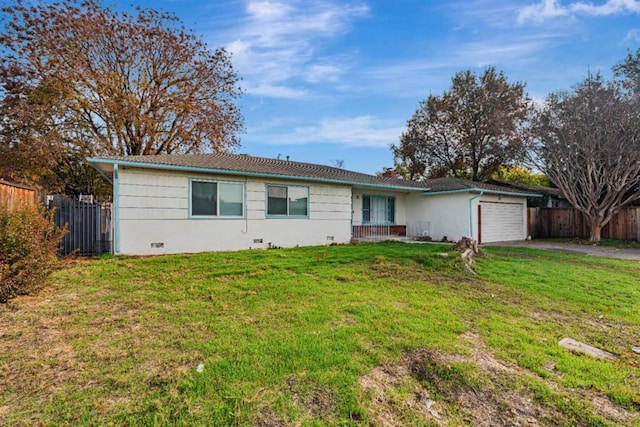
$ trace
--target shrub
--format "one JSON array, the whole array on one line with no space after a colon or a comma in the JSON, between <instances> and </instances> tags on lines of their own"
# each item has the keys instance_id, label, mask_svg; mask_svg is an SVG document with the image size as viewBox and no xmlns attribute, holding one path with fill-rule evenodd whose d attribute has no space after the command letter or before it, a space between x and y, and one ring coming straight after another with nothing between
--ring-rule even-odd
<instances>
[{"instance_id":1,"label":"shrub","mask_svg":"<svg viewBox=\"0 0 640 427\"><path fill-rule=\"evenodd\" d=\"M17 295L25 295L38 289L43 286L47 277L57 262L56 256L59 244L66 231L55 226L52 211L46 212L41 205L32 206L24 204L11 211L4 204L0 203L0 302L5 302Z\"/></svg>"}]
</instances>

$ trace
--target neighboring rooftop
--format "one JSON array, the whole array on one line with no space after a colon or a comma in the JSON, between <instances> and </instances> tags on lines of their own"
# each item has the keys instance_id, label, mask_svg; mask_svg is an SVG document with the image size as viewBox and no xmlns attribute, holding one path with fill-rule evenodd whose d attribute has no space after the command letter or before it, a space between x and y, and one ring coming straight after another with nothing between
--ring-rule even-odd
<instances>
[{"instance_id":1,"label":"neighboring rooftop","mask_svg":"<svg viewBox=\"0 0 640 427\"><path fill-rule=\"evenodd\" d=\"M425 181L424 185L428 188L428 192L433 194L457 192L460 192L472 190L475 192L480 192L482 191L494 193L508 193L535 197L540 195L535 192L504 186L467 180L459 178L445 177Z\"/></svg>"},{"instance_id":2,"label":"neighboring rooftop","mask_svg":"<svg viewBox=\"0 0 640 427\"><path fill-rule=\"evenodd\" d=\"M225 153L211 154L149 155L127 156L111 156L87 159L103 173L110 173L113 169L113 165L117 165L146 168L177 170L240 176L254 176L272 178L294 178L308 181L349 184L358 186L388 188L427 192L480 191L484 190L507 194L530 195L530 193L514 189L453 178L444 178L420 182L394 178L379 177L329 166L286 160Z\"/></svg>"},{"instance_id":3,"label":"neighboring rooftop","mask_svg":"<svg viewBox=\"0 0 640 427\"><path fill-rule=\"evenodd\" d=\"M490 183L498 186L511 188L519 190L531 192L538 193L558 198L564 199L564 197L561 190L557 188L553 187L544 186L536 185L532 185L517 183L512 183L494 180L493 179Z\"/></svg>"}]
</instances>

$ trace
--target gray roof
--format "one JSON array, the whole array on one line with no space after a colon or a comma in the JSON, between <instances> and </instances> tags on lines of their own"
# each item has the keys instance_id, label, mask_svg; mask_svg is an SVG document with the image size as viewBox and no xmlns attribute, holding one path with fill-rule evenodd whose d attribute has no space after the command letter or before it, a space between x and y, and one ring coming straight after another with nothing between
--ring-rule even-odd
<instances>
[{"instance_id":1,"label":"gray roof","mask_svg":"<svg viewBox=\"0 0 640 427\"><path fill-rule=\"evenodd\" d=\"M446 177L444 178L432 179L424 182L424 184L428 189L428 194L434 194L458 192L463 192L468 191L507 194L515 194L525 196L539 196L539 194L530 191L526 191L503 186L451 177Z\"/></svg>"},{"instance_id":2,"label":"gray roof","mask_svg":"<svg viewBox=\"0 0 640 427\"><path fill-rule=\"evenodd\" d=\"M125 166L210 173L239 176L253 176L271 178L296 179L306 181L348 184L358 186L428 192L428 193L487 190L507 194L527 195L525 192L508 188L453 178L444 178L420 182L394 178L385 178L323 165L286 160L225 153L210 154L147 155L127 156L111 156L88 159L95 167L103 172L108 169L104 166L117 164Z\"/></svg>"},{"instance_id":3,"label":"gray roof","mask_svg":"<svg viewBox=\"0 0 640 427\"><path fill-rule=\"evenodd\" d=\"M490 183L495 185L518 190L530 192L537 193L541 195L546 195L551 196L557 198L564 198L564 197L560 189L553 187L544 186L538 185L532 185L517 183L512 183L499 181L491 181Z\"/></svg>"},{"instance_id":4,"label":"gray roof","mask_svg":"<svg viewBox=\"0 0 640 427\"><path fill-rule=\"evenodd\" d=\"M399 188L419 191L424 189L424 184L400 179L379 177L329 166L270 158L225 153L211 154L156 155L120 156L112 156L88 159L99 168L101 164L114 164L153 168L196 171L232 175L245 175L275 178L291 178L319 182L338 183L389 188Z\"/></svg>"}]
</instances>

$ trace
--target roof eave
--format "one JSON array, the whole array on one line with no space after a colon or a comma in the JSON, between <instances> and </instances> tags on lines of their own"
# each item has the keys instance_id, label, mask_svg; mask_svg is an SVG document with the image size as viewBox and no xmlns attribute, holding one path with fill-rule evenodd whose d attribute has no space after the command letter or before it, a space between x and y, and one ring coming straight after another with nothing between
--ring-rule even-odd
<instances>
[{"instance_id":1,"label":"roof eave","mask_svg":"<svg viewBox=\"0 0 640 427\"><path fill-rule=\"evenodd\" d=\"M235 176L246 176L277 179L287 179L314 182L350 185L360 187L386 189L391 189L401 191L424 191L424 188L419 188L369 183L336 179L281 174L224 169L189 166L184 166L139 162L122 160L95 158L87 158L88 162L102 174L105 178L109 179L99 165L102 164L107 164L161 170L169 170L187 172L194 172Z\"/></svg>"},{"instance_id":2,"label":"roof eave","mask_svg":"<svg viewBox=\"0 0 640 427\"><path fill-rule=\"evenodd\" d=\"M109 162L105 162L100 159L96 158L87 158L86 160L90 163L93 168L106 180L110 183L113 184L113 179L112 177L108 175L107 171L99 167L99 163L107 163ZM114 164L116 163L111 163Z\"/></svg>"},{"instance_id":3,"label":"roof eave","mask_svg":"<svg viewBox=\"0 0 640 427\"><path fill-rule=\"evenodd\" d=\"M432 191L426 191L422 193L425 196L430 196L451 194L462 193L474 193L493 194L513 196L526 197L544 197L540 194L532 193L514 192L498 190L477 188L478 187L469 187L471 188L458 189L454 190Z\"/></svg>"}]
</instances>

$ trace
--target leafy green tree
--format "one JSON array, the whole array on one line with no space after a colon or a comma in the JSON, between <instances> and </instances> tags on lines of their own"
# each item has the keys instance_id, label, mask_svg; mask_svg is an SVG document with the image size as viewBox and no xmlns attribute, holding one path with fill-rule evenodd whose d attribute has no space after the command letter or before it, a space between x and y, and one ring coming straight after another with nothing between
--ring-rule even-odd
<instances>
[{"instance_id":1,"label":"leafy green tree","mask_svg":"<svg viewBox=\"0 0 640 427\"><path fill-rule=\"evenodd\" d=\"M419 107L407 124L407 129L401 136L399 145L392 145L397 170L407 179L418 179L451 176L480 181L488 180L501 166L510 165L523 159L526 153L528 137L526 123L532 107L522 83L509 83L505 75L489 66L482 75L476 76L470 69L453 75L451 89L441 96L431 95L420 103Z\"/></svg>"},{"instance_id":2,"label":"leafy green tree","mask_svg":"<svg viewBox=\"0 0 640 427\"><path fill-rule=\"evenodd\" d=\"M549 179L543 174L536 174L529 168L518 164L514 164L510 166L500 166L496 172L492 176L493 180L516 184L522 184L530 186L539 186L543 187L549 185Z\"/></svg>"}]
</instances>

